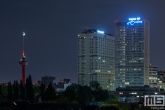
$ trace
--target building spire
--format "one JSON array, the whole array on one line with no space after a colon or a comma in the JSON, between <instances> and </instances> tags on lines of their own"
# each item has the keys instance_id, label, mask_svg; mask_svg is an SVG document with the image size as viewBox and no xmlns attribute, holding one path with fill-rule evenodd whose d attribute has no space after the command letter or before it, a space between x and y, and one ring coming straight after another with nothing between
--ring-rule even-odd
<instances>
[{"instance_id":1,"label":"building spire","mask_svg":"<svg viewBox=\"0 0 165 110\"><path fill-rule=\"evenodd\" d=\"M24 40L25 32L23 32L23 46L22 57L25 56L24 51Z\"/></svg>"}]
</instances>

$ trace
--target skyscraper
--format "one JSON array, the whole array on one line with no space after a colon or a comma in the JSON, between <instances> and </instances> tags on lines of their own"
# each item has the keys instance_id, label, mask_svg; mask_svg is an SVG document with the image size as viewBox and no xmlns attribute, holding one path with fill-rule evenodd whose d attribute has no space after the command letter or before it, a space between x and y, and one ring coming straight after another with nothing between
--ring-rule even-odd
<instances>
[{"instance_id":1,"label":"skyscraper","mask_svg":"<svg viewBox=\"0 0 165 110\"><path fill-rule=\"evenodd\" d=\"M99 82L101 87L104 89L111 90L113 90L114 86L114 42L115 38L111 35L110 34L106 34L102 31L97 30L93 29L86 29L86 30L79 34L78 35L78 83L81 85L90 85L90 82L95 81Z\"/></svg>"},{"instance_id":2,"label":"skyscraper","mask_svg":"<svg viewBox=\"0 0 165 110\"><path fill-rule=\"evenodd\" d=\"M149 85L149 48L150 28L150 22L144 19L142 21L140 17L136 17L138 18L129 18L129 20L127 21L123 21L115 20L115 87L135 86L138 86Z\"/></svg>"}]
</instances>

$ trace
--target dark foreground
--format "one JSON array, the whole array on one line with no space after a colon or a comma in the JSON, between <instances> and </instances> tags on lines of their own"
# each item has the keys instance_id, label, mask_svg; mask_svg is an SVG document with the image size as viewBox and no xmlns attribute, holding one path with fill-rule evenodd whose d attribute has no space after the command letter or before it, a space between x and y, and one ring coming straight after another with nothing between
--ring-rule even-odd
<instances>
[{"instance_id":1,"label":"dark foreground","mask_svg":"<svg viewBox=\"0 0 165 110\"><path fill-rule=\"evenodd\" d=\"M54 103L45 103L31 104L26 101L12 101L8 102L1 102L0 105L0 110L118 110L117 108L112 106L108 107L101 107L101 108L97 106L93 105L94 106L82 106L79 104L70 104Z\"/></svg>"}]
</instances>

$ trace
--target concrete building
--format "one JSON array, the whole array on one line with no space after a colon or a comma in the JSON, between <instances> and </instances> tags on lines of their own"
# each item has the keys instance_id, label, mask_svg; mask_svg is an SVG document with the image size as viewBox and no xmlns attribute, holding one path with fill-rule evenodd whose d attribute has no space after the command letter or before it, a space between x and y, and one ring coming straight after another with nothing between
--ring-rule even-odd
<instances>
[{"instance_id":1,"label":"concrete building","mask_svg":"<svg viewBox=\"0 0 165 110\"><path fill-rule=\"evenodd\" d=\"M160 70L162 71L158 71L156 66L150 66L150 72L149 76L150 86L151 87L163 89L165 90L165 71Z\"/></svg>"},{"instance_id":2,"label":"concrete building","mask_svg":"<svg viewBox=\"0 0 165 110\"><path fill-rule=\"evenodd\" d=\"M95 81L99 82L101 87L104 89L110 90L114 90L114 56L115 58L114 51L114 43L115 39L112 35L108 34L106 34L102 31L97 30L93 29L87 29L82 32L83 33L78 34L78 84L83 85L87 85L89 86L91 81Z\"/></svg>"},{"instance_id":3,"label":"concrete building","mask_svg":"<svg viewBox=\"0 0 165 110\"><path fill-rule=\"evenodd\" d=\"M45 85L47 88L50 83L53 84L53 80L55 80L55 77L51 76L44 76L46 77L42 77L42 81Z\"/></svg>"},{"instance_id":4,"label":"concrete building","mask_svg":"<svg viewBox=\"0 0 165 110\"><path fill-rule=\"evenodd\" d=\"M149 85L152 86L157 85L157 71L158 71L156 66L154 66L150 65L149 70Z\"/></svg>"},{"instance_id":5,"label":"concrete building","mask_svg":"<svg viewBox=\"0 0 165 110\"><path fill-rule=\"evenodd\" d=\"M165 69L164 71L160 70L162 71L158 71L157 78L157 83L165 83Z\"/></svg>"},{"instance_id":6,"label":"concrete building","mask_svg":"<svg viewBox=\"0 0 165 110\"><path fill-rule=\"evenodd\" d=\"M129 20L127 21L123 21L115 20L115 88L119 87L132 86L140 86L149 85L149 58L150 60L149 53L150 53L149 48L150 29L150 25L149 21L143 19L142 21L139 16L138 18L129 18Z\"/></svg>"},{"instance_id":7,"label":"concrete building","mask_svg":"<svg viewBox=\"0 0 165 110\"><path fill-rule=\"evenodd\" d=\"M125 102L130 103L143 101L144 99L144 95L165 95L165 93L164 89L150 87L147 85L143 86L131 86L133 87L129 86L116 88L116 91L110 91L109 94L112 95L120 97L121 101L121 102Z\"/></svg>"},{"instance_id":8,"label":"concrete building","mask_svg":"<svg viewBox=\"0 0 165 110\"><path fill-rule=\"evenodd\" d=\"M70 83L72 81L69 79L60 79L60 82L65 83Z\"/></svg>"},{"instance_id":9,"label":"concrete building","mask_svg":"<svg viewBox=\"0 0 165 110\"><path fill-rule=\"evenodd\" d=\"M56 83L53 84L55 85L53 85L57 92L61 92L65 91L68 86L73 86L75 84L70 82L72 81L69 79L60 79L60 82Z\"/></svg>"},{"instance_id":10,"label":"concrete building","mask_svg":"<svg viewBox=\"0 0 165 110\"><path fill-rule=\"evenodd\" d=\"M54 84L54 88L55 88L57 92L61 92L65 91L67 87L72 85L72 83L68 82L70 83L59 82Z\"/></svg>"},{"instance_id":11,"label":"concrete building","mask_svg":"<svg viewBox=\"0 0 165 110\"><path fill-rule=\"evenodd\" d=\"M33 83L33 86L38 87L36 86L41 86L42 81L37 81Z\"/></svg>"},{"instance_id":12,"label":"concrete building","mask_svg":"<svg viewBox=\"0 0 165 110\"><path fill-rule=\"evenodd\" d=\"M156 87L162 89L164 89L165 91L165 83L157 83Z\"/></svg>"}]
</instances>

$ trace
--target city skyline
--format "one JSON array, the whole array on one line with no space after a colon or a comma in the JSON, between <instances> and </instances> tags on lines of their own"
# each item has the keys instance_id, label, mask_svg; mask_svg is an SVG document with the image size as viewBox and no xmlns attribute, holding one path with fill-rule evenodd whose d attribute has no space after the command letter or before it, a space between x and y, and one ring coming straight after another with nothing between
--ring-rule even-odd
<instances>
[{"instance_id":1,"label":"city skyline","mask_svg":"<svg viewBox=\"0 0 165 110\"><path fill-rule=\"evenodd\" d=\"M27 59L29 63L26 70L26 76L31 75L34 81L41 80L41 77L47 75L56 77L56 81L62 78L70 78L72 82L77 82L78 78L77 69L77 34L86 28L93 28L101 30L114 35L114 20L121 20L125 21L129 18L138 16L146 19L150 21L150 61L153 65L158 67L158 70L162 70L165 69L164 66L165 59L163 59L165 55L164 51L162 47L164 47L165 33L164 28L164 21L165 15L162 10L165 10L164 3L165 5L165 1L161 0L158 2L154 0L147 1L141 0L134 2L128 0L124 1L120 0L111 0L113 1L106 0L103 2L96 0L95 2L91 1L51 1L47 1L41 0L40 2L28 1L17 1L0 0L0 11L1 15L0 22L0 38L1 36L0 45L1 52L0 57L1 61L0 66L0 83L16 80L20 81L21 77L21 69L17 61L21 58L22 44L22 32L26 32L25 41L25 51Z\"/></svg>"}]
</instances>

